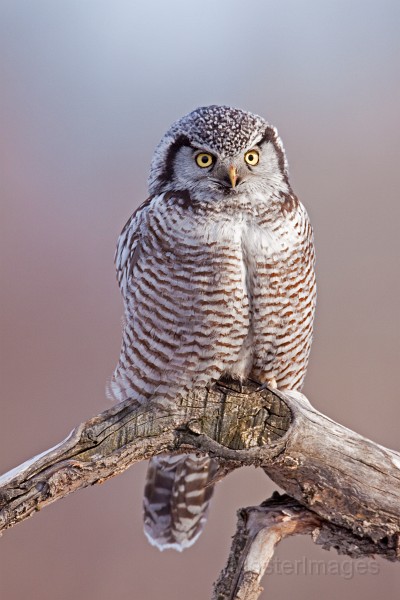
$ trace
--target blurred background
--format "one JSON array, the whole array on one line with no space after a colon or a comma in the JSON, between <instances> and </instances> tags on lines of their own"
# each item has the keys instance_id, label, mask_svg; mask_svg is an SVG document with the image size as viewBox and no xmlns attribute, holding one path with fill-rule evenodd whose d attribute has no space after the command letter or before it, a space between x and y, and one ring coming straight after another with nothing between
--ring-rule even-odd
<instances>
[{"instance_id":1,"label":"blurred background","mask_svg":"<svg viewBox=\"0 0 400 600\"><path fill-rule=\"evenodd\" d=\"M315 231L319 293L314 345L305 392L316 407L327 415L386 446L399 449L399 406L397 385L400 355L399 279L400 161L400 4L394 0L256 0L148 1L114 0L0 0L0 43L1 353L0 472L5 471L63 439L76 424L109 407L103 388L116 363L120 347L122 304L114 275L113 256L117 236L133 210L147 197L146 182L153 149L171 122L201 104L226 103L259 113L278 127L287 151L293 187L309 211ZM225 563L238 507L260 503L276 488L262 472L249 469L234 473L217 487L207 528L196 545L184 553L160 553L149 545L142 534L141 501L145 467L143 463L103 485L85 490L54 504L3 536L0 543L0 597L9 600L38 597L45 600L77 598L131 600L198 600L210 597L211 584ZM264 579L264 598L284 599L295 593L298 600L321 595L325 598L398 598L400 566L378 560L359 565L318 548L306 537L283 542L270 575Z\"/></svg>"}]
</instances>

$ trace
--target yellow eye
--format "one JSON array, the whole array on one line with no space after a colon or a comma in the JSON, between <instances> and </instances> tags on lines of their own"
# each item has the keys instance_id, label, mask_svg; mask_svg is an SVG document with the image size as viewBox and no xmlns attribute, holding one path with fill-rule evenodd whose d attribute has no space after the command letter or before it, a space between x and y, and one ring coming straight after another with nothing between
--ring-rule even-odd
<instances>
[{"instance_id":1,"label":"yellow eye","mask_svg":"<svg viewBox=\"0 0 400 600\"><path fill-rule=\"evenodd\" d=\"M214 158L212 154L203 152L205 153L200 153L196 155L195 159L198 166L202 168L206 168L211 166L214 162Z\"/></svg>"},{"instance_id":2,"label":"yellow eye","mask_svg":"<svg viewBox=\"0 0 400 600\"><path fill-rule=\"evenodd\" d=\"M259 160L259 152L256 150L250 150L245 153L244 159L247 164L251 166L255 166L258 164Z\"/></svg>"}]
</instances>

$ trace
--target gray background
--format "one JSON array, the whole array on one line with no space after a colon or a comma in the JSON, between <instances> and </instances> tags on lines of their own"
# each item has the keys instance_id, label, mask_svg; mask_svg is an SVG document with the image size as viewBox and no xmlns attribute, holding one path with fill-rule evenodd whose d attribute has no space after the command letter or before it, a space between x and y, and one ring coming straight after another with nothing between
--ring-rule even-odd
<instances>
[{"instance_id":1,"label":"gray background","mask_svg":"<svg viewBox=\"0 0 400 600\"><path fill-rule=\"evenodd\" d=\"M314 345L305 392L322 412L384 445L398 449L399 303L399 111L400 101L399 2L391 1L181 0L135 2L126 0L3 0L0 4L0 48L1 346L0 472L6 470L61 440L77 423L109 407L103 388L116 363L120 345L122 305L114 276L113 257L117 235L134 208L146 197L146 181L152 150L172 121L200 104L229 103L262 114L278 127L287 149L293 187L308 209L315 229L319 293ZM225 560L238 506L262 502L275 488L261 472L249 469L234 473L218 486L206 531L194 548L184 553L160 553L146 543L141 526L141 498L145 466L140 465L104 485L88 489L59 502L4 535L0 542L0 597L9 600L37 597L43 599L204 599ZM359 568L315 547L306 537L285 541L279 549L275 573L265 580L264 598L311 597L398 598L400 567L380 560ZM317 563L322 560L331 574L309 576Z\"/></svg>"}]
</instances>

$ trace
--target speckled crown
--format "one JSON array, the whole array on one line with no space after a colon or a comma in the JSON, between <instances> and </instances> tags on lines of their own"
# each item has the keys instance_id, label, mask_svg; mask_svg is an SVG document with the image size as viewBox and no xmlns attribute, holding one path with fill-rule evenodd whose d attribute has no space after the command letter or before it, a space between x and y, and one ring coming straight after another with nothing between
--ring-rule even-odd
<instances>
[{"instance_id":1,"label":"speckled crown","mask_svg":"<svg viewBox=\"0 0 400 600\"><path fill-rule=\"evenodd\" d=\"M265 120L254 114L226 106L213 105L206 107L201 107L186 115L176 122L172 126L165 136L171 139L183 133L189 137L190 141L209 147L227 156L231 156L235 154L241 149L251 144L252 139L265 131L267 124Z\"/></svg>"}]
</instances>

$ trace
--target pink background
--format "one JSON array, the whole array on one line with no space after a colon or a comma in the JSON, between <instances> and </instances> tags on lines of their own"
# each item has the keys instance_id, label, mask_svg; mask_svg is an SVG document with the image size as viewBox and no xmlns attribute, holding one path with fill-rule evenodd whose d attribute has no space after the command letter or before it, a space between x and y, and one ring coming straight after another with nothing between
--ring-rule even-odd
<instances>
[{"instance_id":1,"label":"pink background","mask_svg":"<svg viewBox=\"0 0 400 600\"><path fill-rule=\"evenodd\" d=\"M2 0L0 7L0 40L1 356L0 471L5 471L64 438L75 425L110 406L103 392L119 353L122 305L114 275L113 256L117 236L132 211L146 196L146 181L153 148L172 121L200 104L227 103L260 113L278 127L287 149L294 189L307 207L315 230L319 294L314 346L305 391L316 407L329 416L388 447L399 449L399 409L397 383L400 367L399 269L400 177L399 124L400 88L399 5L395 0L277 1L202 0L134 3L128 0L59 0ZM32 598L66 600L71 598L133 600L198 600L210 597L211 584L225 561L238 507L259 503L276 488L261 471L242 469L218 485L206 531L194 548L182 554L160 553L148 545L142 533L141 498L145 466L141 464L109 482L70 496L8 532L0 539L0 597L9 600ZM380 560L360 566L315 547L309 538L296 538L280 545L275 573L264 580L264 598L314 597L374 600L380 595L390 600L398 597L400 567ZM309 575L316 568L332 574Z\"/></svg>"}]
</instances>

